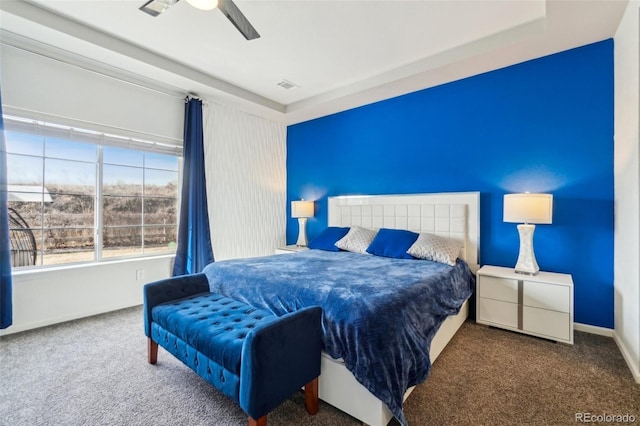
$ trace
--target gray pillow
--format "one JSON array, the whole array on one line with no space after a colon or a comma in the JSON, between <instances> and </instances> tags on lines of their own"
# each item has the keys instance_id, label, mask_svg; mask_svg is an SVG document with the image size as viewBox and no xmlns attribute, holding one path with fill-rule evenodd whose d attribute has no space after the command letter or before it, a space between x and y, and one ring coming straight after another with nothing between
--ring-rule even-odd
<instances>
[{"instance_id":1,"label":"gray pillow","mask_svg":"<svg viewBox=\"0 0 640 426\"><path fill-rule=\"evenodd\" d=\"M451 266L455 266L458 257L464 244L460 241L427 233L420 233L416 241L406 252L416 258L434 261L447 264Z\"/></svg>"},{"instance_id":2,"label":"gray pillow","mask_svg":"<svg viewBox=\"0 0 640 426\"><path fill-rule=\"evenodd\" d=\"M377 232L377 231L372 230L356 226L350 228L349 232L334 244L339 248L351 252L367 254L367 249L373 240Z\"/></svg>"}]
</instances>

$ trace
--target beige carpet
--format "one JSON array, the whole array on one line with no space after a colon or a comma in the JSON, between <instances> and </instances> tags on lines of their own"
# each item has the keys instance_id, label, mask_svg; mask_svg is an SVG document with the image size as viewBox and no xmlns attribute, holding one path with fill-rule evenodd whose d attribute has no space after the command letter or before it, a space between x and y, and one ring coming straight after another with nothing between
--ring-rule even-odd
<instances>
[{"instance_id":1,"label":"beige carpet","mask_svg":"<svg viewBox=\"0 0 640 426\"><path fill-rule=\"evenodd\" d=\"M573 346L549 341L467 322L461 329L436 361L430 378L409 397L404 407L410 424L421 425L565 425L576 424L576 414L586 420L588 415L632 415L640 424L640 385L636 384L613 339L575 331Z\"/></svg>"},{"instance_id":2,"label":"beige carpet","mask_svg":"<svg viewBox=\"0 0 640 426\"><path fill-rule=\"evenodd\" d=\"M246 418L241 409L162 349L159 353L158 365L152 366L146 363L146 342L143 331L141 308L138 307L0 338L0 426L69 425L188 425L237 426L246 425ZM436 362L430 378L413 392L405 403L405 414L411 426L436 425L576 425L575 413L588 413L592 416L631 414L640 424L640 385L635 384L612 338L576 333L574 347L466 322ZM299 392L269 415L269 426L291 426L360 425L357 420L322 402L317 416L308 416L304 409L304 396Z\"/></svg>"}]
</instances>

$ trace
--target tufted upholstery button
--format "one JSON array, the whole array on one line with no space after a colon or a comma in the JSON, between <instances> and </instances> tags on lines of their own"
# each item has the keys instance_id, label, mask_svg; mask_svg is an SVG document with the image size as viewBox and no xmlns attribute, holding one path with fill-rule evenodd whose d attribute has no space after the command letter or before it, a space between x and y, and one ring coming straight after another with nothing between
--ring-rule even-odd
<instances>
[{"instance_id":1,"label":"tufted upholstery button","mask_svg":"<svg viewBox=\"0 0 640 426\"><path fill-rule=\"evenodd\" d=\"M154 321L169 332L162 336L165 342L164 346L184 360L188 359L189 364L195 368L201 360L207 363L199 368L203 368L206 364L208 377L215 377L221 373L217 366L222 367L224 375L239 376L243 343L251 330L276 320L276 316L246 304L221 296L209 293L197 295L177 302L172 301L154 308ZM230 382L224 385L229 386Z\"/></svg>"},{"instance_id":2,"label":"tufted upholstery button","mask_svg":"<svg viewBox=\"0 0 640 426\"><path fill-rule=\"evenodd\" d=\"M220 376L220 380L223 384L225 381L225 379L224 374L221 374Z\"/></svg>"}]
</instances>

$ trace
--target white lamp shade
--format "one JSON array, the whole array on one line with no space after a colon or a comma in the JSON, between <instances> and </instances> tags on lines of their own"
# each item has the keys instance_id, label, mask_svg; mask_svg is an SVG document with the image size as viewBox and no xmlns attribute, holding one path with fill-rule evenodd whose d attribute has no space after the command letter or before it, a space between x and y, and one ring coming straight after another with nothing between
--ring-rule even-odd
<instances>
[{"instance_id":1,"label":"white lamp shade","mask_svg":"<svg viewBox=\"0 0 640 426\"><path fill-rule=\"evenodd\" d=\"M506 222L535 224L552 224L553 197L552 194L526 193L519 194L504 194L504 200L503 221Z\"/></svg>"},{"instance_id":2,"label":"white lamp shade","mask_svg":"<svg viewBox=\"0 0 640 426\"><path fill-rule=\"evenodd\" d=\"M203 10L211 10L217 7L218 5L218 0L187 0L188 3L192 6L198 9Z\"/></svg>"},{"instance_id":3,"label":"white lamp shade","mask_svg":"<svg viewBox=\"0 0 640 426\"><path fill-rule=\"evenodd\" d=\"M303 200L299 201L291 201L291 214L293 218L308 218L314 216L314 201L306 201Z\"/></svg>"}]
</instances>

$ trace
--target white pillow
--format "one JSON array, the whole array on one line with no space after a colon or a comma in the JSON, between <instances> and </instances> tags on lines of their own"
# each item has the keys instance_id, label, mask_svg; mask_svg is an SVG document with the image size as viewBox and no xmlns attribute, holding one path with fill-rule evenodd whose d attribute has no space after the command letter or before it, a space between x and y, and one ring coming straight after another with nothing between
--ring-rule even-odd
<instances>
[{"instance_id":1,"label":"white pillow","mask_svg":"<svg viewBox=\"0 0 640 426\"><path fill-rule=\"evenodd\" d=\"M463 246L462 242L460 241L427 233L420 233L417 239L414 243L406 252L416 258L434 261L447 264L451 266L455 266L458 257Z\"/></svg>"},{"instance_id":2,"label":"white pillow","mask_svg":"<svg viewBox=\"0 0 640 426\"><path fill-rule=\"evenodd\" d=\"M367 254L366 251L376 235L377 231L372 230L356 226L350 228L349 232L334 244L339 248L351 252Z\"/></svg>"}]
</instances>

